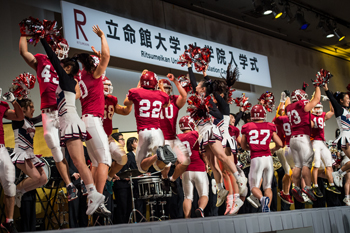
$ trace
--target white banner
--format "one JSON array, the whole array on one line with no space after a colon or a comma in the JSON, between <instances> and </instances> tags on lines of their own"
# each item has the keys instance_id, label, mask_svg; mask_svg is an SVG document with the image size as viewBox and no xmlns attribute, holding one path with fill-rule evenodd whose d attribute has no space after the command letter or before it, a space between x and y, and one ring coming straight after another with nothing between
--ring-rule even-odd
<instances>
[{"instance_id":1,"label":"white banner","mask_svg":"<svg viewBox=\"0 0 350 233\"><path fill-rule=\"evenodd\" d=\"M95 46L97 50L100 46L100 39L92 30L92 25L98 25L105 32L110 49L111 56L132 60L175 69L187 71L187 66L183 67L177 63L179 57L185 50L190 43L202 48L207 46L212 52L207 75L214 77L226 76L227 65L231 63L239 68L240 74L240 82L262 86L271 87L271 82L267 56L250 52L213 42L193 37L135 21L102 12L67 2L61 0L62 15L64 34L66 39L71 47L83 50L91 51L91 46Z\"/></svg>"}]
</instances>

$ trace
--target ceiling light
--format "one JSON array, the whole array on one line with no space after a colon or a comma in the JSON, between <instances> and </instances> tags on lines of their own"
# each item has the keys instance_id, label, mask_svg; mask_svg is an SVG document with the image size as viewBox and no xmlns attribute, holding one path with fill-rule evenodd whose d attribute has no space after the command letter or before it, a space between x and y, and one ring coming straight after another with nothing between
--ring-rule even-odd
<instances>
[{"instance_id":1,"label":"ceiling light","mask_svg":"<svg viewBox=\"0 0 350 233\"><path fill-rule=\"evenodd\" d=\"M339 41L342 41L345 37L345 35L341 33L341 31L337 28L334 29L334 34L337 36Z\"/></svg>"},{"instance_id":2,"label":"ceiling light","mask_svg":"<svg viewBox=\"0 0 350 233\"><path fill-rule=\"evenodd\" d=\"M327 20L323 18L321 18L319 24L318 23L318 28L322 29L326 37L326 38L330 38L334 37L334 28L329 21L330 20Z\"/></svg>"},{"instance_id":3,"label":"ceiling light","mask_svg":"<svg viewBox=\"0 0 350 233\"><path fill-rule=\"evenodd\" d=\"M278 6L274 3L273 10L273 14L275 19L276 19L280 18L283 14L283 11L280 10Z\"/></svg>"},{"instance_id":4,"label":"ceiling light","mask_svg":"<svg viewBox=\"0 0 350 233\"><path fill-rule=\"evenodd\" d=\"M307 29L310 24L306 21L304 17L304 13L302 11L298 10L296 13L295 18L296 16L296 19L298 22L300 26L300 29L303 30Z\"/></svg>"}]
</instances>

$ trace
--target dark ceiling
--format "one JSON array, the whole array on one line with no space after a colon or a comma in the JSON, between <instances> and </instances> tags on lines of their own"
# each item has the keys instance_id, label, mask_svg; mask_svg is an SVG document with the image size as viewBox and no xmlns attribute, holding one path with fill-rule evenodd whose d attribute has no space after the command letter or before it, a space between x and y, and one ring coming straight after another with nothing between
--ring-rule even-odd
<instances>
[{"instance_id":1,"label":"dark ceiling","mask_svg":"<svg viewBox=\"0 0 350 233\"><path fill-rule=\"evenodd\" d=\"M346 60L350 61L350 32L350 1L348 0L260 0L255 0L255 4L273 1L282 11L288 1L293 18L289 23L286 13L276 20L272 14L266 16L256 12L252 0L163 0L163 1L216 18L256 31L287 41L320 51ZM338 28L346 37L342 41L338 41L338 37L326 38L324 31L318 26L321 19L328 22L334 27ZM298 21L295 16L297 11L302 12L306 21L310 24L306 30L301 30Z\"/></svg>"}]
</instances>

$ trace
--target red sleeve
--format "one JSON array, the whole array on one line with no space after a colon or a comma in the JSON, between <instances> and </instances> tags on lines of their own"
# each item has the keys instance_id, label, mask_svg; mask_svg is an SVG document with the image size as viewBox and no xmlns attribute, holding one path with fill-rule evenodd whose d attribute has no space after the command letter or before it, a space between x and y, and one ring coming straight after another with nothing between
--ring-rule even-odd
<instances>
[{"instance_id":1,"label":"red sleeve","mask_svg":"<svg viewBox=\"0 0 350 233\"><path fill-rule=\"evenodd\" d=\"M270 130L273 132L274 132L278 131L276 129L276 125L272 124L274 123L269 123Z\"/></svg>"},{"instance_id":2,"label":"red sleeve","mask_svg":"<svg viewBox=\"0 0 350 233\"><path fill-rule=\"evenodd\" d=\"M118 100L117 97L113 96L112 97L114 106L118 104Z\"/></svg>"},{"instance_id":3,"label":"red sleeve","mask_svg":"<svg viewBox=\"0 0 350 233\"><path fill-rule=\"evenodd\" d=\"M246 124L242 126L241 134L242 133L243 134L247 134L248 128L248 124Z\"/></svg>"},{"instance_id":4,"label":"red sleeve","mask_svg":"<svg viewBox=\"0 0 350 233\"><path fill-rule=\"evenodd\" d=\"M135 100L136 97L135 94L136 96L135 89L133 88L129 90L128 95L128 99L132 101Z\"/></svg>"},{"instance_id":5,"label":"red sleeve","mask_svg":"<svg viewBox=\"0 0 350 233\"><path fill-rule=\"evenodd\" d=\"M161 91L159 91L163 97L164 99L163 105L168 104L170 98L169 95L168 95L165 93Z\"/></svg>"},{"instance_id":6,"label":"red sleeve","mask_svg":"<svg viewBox=\"0 0 350 233\"><path fill-rule=\"evenodd\" d=\"M5 113L9 108L10 110L9 104L7 102L1 101L0 100L0 104L4 106L5 108Z\"/></svg>"},{"instance_id":7,"label":"red sleeve","mask_svg":"<svg viewBox=\"0 0 350 233\"><path fill-rule=\"evenodd\" d=\"M303 101L299 101L298 104L301 108L304 108L306 104L307 105L309 102L309 100L301 100Z\"/></svg>"}]
</instances>

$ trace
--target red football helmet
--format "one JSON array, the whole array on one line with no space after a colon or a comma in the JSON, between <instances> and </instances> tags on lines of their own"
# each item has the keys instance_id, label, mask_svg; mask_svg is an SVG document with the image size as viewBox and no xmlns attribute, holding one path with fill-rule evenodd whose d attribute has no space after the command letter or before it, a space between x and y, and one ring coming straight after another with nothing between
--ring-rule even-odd
<instances>
[{"instance_id":1,"label":"red football helmet","mask_svg":"<svg viewBox=\"0 0 350 233\"><path fill-rule=\"evenodd\" d=\"M69 46L67 40L63 38L61 42L58 43L59 46L57 48L55 52L60 60L67 58L68 58Z\"/></svg>"},{"instance_id":2,"label":"red football helmet","mask_svg":"<svg viewBox=\"0 0 350 233\"><path fill-rule=\"evenodd\" d=\"M250 113L251 113L251 120L266 120L266 111L264 107L262 105L258 104L253 106Z\"/></svg>"},{"instance_id":3,"label":"red football helmet","mask_svg":"<svg viewBox=\"0 0 350 233\"><path fill-rule=\"evenodd\" d=\"M312 110L312 114L317 116L321 116L323 112L323 106L321 102L319 102ZM317 108L319 109L314 109Z\"/></svg>"},{"instance_id":4,"label":"red football helmet","mask_svg":"<svg viewBox=\"0 0 350 233\"><path fill-rule=\"evenodd\" d=\"M189 130L193 131L195 128L195 124L193 120L190 116L183 116L179 121L179 126L182 131Z\"/></svg>"},{"instance_id":5,"label":"red football helmet","mask_svg":"<svg viewBox=\"0 0 350 233\"><path fill-rule=\"evenodd\" d=\"M170 94L172 91L172 86L169 80L167 79L161 79L158 81L163 83L164 90L165 88L166 93L170 95ZM170 88L170 90L167 90L167 88ZM159 90L159 85L158 88Z\"/></svg>"},{"instance_id":6,"label":"red football helmet","mask_svg":"<svg viewBox=\"0 0 350 233\"><path fill-rule=\"evenodd\" d=\"M108 94L112 94L113 90L113 87L111 81L104 75L102 76L102 80L104 87L104 95L107 96Z\"/></svg>"},{"instance_id":7,"label":"red football helmet","mask_svg":"<svg viewBox=\"0 0 350 233\"><path fill-rule=\"evenodd\" d=\"M156 89L158 83L158 79L157 75L153 72L146 70L144 70L141 75L140 80L140 84L142 88L151 89Z\"/></svg>"},{"instance_id":8,"label":"red football helmet","mask_svg":"<svg viewBox=\"0 0 350 233\"><path fill-rule=\"evenodd\" d=\"M303 90L301 89L297 89L293 91L291 95L291 97L292 103L296 102L300 100L306 100L308 97L307 93Z\"/></svg>"}]
</instances>

